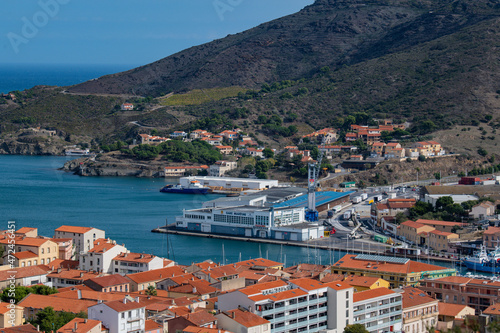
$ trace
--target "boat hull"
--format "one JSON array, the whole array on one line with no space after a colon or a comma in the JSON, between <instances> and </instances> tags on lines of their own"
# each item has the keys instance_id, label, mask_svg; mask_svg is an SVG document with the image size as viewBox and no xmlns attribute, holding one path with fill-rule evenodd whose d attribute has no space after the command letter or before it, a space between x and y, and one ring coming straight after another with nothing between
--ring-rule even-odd
<instances>
[{"instance_id":1,"label":"boat hull","mask_svg":"<svg viewBox=\"0 0 500 333\"><path fill-rule=\"evenodd\" d=\"M481 264L477 262L471 262L466 260L462 263L464 263L468 270L473 271L483 272L496 273L500 273L500 267L499 265Z\"/></svg>"},{"instance_id":2,"label":"boat hull","mask_svg":"<svg viewBox=\"0 0 500 333\"><path fill-rule=\"evenodd\" d=\"M210 189L204 188L183 189L169 188L162 188L159 192L168 193L189 194L207 194L209 190Z\"/></svg>"}]
</instances>

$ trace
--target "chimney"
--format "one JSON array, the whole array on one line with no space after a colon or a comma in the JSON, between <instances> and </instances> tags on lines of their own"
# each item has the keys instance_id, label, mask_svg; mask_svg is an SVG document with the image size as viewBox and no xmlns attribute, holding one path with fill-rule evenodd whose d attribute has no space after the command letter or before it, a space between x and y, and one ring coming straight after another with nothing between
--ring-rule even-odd
<instances>
[{"instance_id":1,"label":"chimney","mask_svg":"<svg viewBox=\"0 0 500 333\"><path fill-rule=\"evenodd\" d=\"M73 332L76 332L78 327L78 322L76 322L75 321L74 326Z\"/></svg>"},{"instance_id":2,"label":"chimney","mask_svg":"<svg viewBox=\"0 0 500 333\"><path fill-rule=\"evenodd\" d=\"M138 304L140 302L140 298L137 296L135 299L135 300Z\"/></svg>"},{"instance_id":3,"label":"chimney","mask_svg":"<svg viewBox=\"0 0 500 333\"><path fill-rule=\"evenodd\" d=\"M37 330L38 333L40 330L40 328L38 324L36 328Z\"/></svg>"},{"instance_id":4,"label":"chimney","mask_svg":"<svg viewBox=\"0 0 500 333\"><path fill-rule=\"evenodd\" d=\"M57 273L61 273L62 270L60 266L57 270Z\"/></svg>"},{"instance_id":5,"label":"chimney","mask_svg":"<svg viewBox=\"0 0 500 333\"><path fill-rule=\"evenodd\" d=\"M234 310L231 314L231 318L234 319L235 319L235 312Z\"/></svg>"},{"instance_id":6,"label":"chimney","mask_svg":"<svg viewBox=\"0 0 500 333\"><path fill-rule=\"evenodd\" d=\"M80 272L80 278L83 278L84 274L83 272Z\"/></svg>"},{"instance_id":7,"label":"chimney","mask_svg":"<svg viewBox=\"0 0 500 333\"><path fill-rule=\"evenodd\" d=\"M84 320L85 325L88 321L88 319L86 317Z\"/></svg>"},{"instance_id":8,"label":"chimney","mask_svg":"<svg viewBox=\"0 0 500 333\"><path fill-rule=\"evenodd\" d=\"M77 292L78 299L81 299L82 297L82 293L81 289L78 289Z\"/></svg>"},{"instance_id":9,"label":"chimney","mask_svg":"<svg viewBox=\"0 0 500 333\"><path fill-rule=\"evenodd\" d=\"M144 258L144 254L141 254L140 257L140 259L143 259Z\"/></svg>"},{"instance_id":10,"label":"chimney","mask_svg":"<svg viewBox=\"0 0 500 333\"><path fill-rule=\"evenodd\" d=\"M126 304L127 304L127 298L126 296L123 300L123 303Z\"/></svg>"}]
</instances>

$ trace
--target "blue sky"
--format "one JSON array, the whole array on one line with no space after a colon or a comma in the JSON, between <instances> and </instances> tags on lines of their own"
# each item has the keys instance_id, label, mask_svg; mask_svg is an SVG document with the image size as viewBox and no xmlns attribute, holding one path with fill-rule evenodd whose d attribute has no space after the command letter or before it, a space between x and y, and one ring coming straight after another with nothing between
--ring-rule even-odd
<instances>
[{"instance_id":1,"label":"blue sky","mask_svg":"<svg viewBox=\"0 0 500 333\"><path fill-rule=\"evenodd\" d=\"M251 28L261 23L293 13L314 2L314 0L112 0L23 0L10 2L2 7L0 26L0 64L23 63L112 64L130 64L139 65L152 62L189 47L200 44Z\"/></svg>"}]
</instances>

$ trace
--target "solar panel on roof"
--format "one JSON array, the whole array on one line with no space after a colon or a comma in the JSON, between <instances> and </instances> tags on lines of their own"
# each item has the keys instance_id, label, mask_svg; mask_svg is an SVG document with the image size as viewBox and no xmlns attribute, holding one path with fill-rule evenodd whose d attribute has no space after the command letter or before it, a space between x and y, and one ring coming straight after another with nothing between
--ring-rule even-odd
<instances>
[{"instance_id":1,"label":"solar panel on roof","mask_svg":"<svg viewBox=\"0 0 500 333\"><path fill-rule=\"evenodd\" d=\"M422 293L420 294L419 295L419 296L424 297L428 296L427 295L423 293Z\"/></svg>"},{"instance_id":2,"label":"solar panel on roof","mask_svg":"<svg viewBox=\"0 0 500 333\"><path fill-rule=\"evenodd\" d=\"M408 263L411 259L403 258L392 257L377 255L360 254L356 256L353 258L358 260L377 261L382 261L392 263L400 264L404 264Z\"/></svg>"}]
</instances>

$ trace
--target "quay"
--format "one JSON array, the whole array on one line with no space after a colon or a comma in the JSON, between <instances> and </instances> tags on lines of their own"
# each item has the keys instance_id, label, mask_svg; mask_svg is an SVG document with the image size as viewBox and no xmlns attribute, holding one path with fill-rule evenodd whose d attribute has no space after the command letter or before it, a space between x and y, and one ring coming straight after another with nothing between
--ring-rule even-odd
<instances>
[{"instance_id":1,"label":"quay","mask_svg":"<svg viewBox=\"0 0 500 333\"><path fill-rule=\"evenodd\" d=\"M178 235L190 236L240 241L280 245L292 246L325 250L330 251L346 251L347 253L358 254L389 255L391 256L412 259L416 259L420 261L431 260L437 262L459 265L460 261L455 259L421 255L417 256L408 254L392 253L385 251L364 249L359 246L360 240L350 240L358 243L358 246L340 247L333 247L332 244L320 244L323 242L329 242L329 237L307 241L299 241L283 240L259 238L241 236L218 234L205 233L192 231L179 230L175 229L175 224L170 225L156 228L150 231L156 233L164 233ZM384 246L381 243L372 245Z\"/></svg>"}]
</instances>

